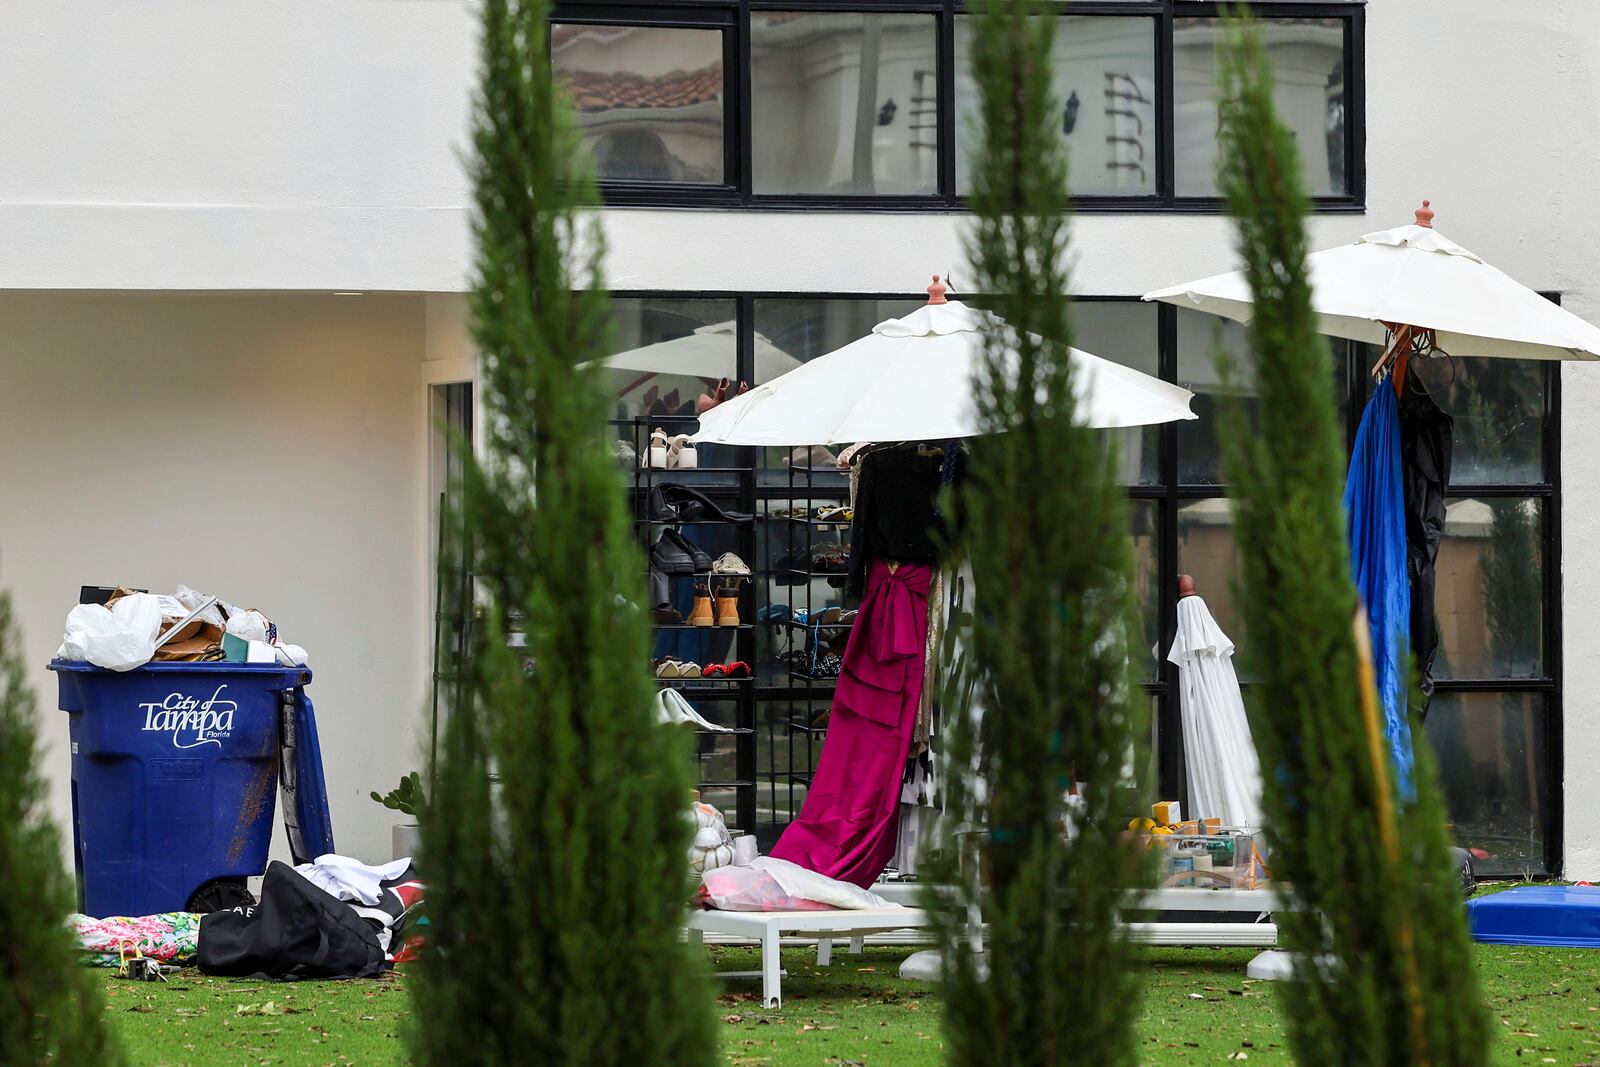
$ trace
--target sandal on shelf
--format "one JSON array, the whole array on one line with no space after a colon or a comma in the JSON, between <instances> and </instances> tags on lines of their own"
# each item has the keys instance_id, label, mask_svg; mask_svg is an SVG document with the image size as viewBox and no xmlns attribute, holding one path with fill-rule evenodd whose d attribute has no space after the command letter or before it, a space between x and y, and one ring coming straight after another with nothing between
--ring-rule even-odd
<instances>
[{"instance_id":1,"label":"sandal on shelf","mask_svg":"<svg viewBox=\"0 0 1600 1067\"><path fill-rule=\"evenodd\" d=\"M673 679L681 677L680 671L683 665L680 661L667 657L655 662L655 677L662 679Z\"/></svg>"},{"instance_id":2,"label":"sandal on shelf","mask_svg":"<svg viewBox=\"0 0 1600 1067\"><path fill-rule=\"evenodd\" d=\"M708 679L722 677L726 672L726 668L720 664L707 664L702 671L702 677Z\"/></svg>"},{"instance_id":3,"label":"sandal on shelf","mask_svg":"<svg viewBox=\"0 0 1600 1067\"><path fill-rule=\"evenodd\" d=\"M657 428L651 433L648 447L640 454L641 466L665 469L668 465L668 439L664 430Z\"/></svg>"},{"instance_id":4,"label":"sandal on shelf","mask_svg":"<svg viewBox=\"0 0 1600 1067\"><path fill-rule=\"evenodd\" d=\"M725 665L722 669L722 674L729 679L749 678L753 676L751 669L745 661L737 661Z\"/></svg>"},{"instance_id":5,"label":"sandal on shelf","mask_svg":"<svg viewBox=\"0 0 1600 1067\"><path fill-rule=\"evenodd\" d=\"M670 443L666 455L665 466L675 469L697 469L697 453L687 434L680 434L670 439Z\"/></svg>"},{"instance_id":6,"label":"sandal on shelf","mask_svg":"<svg viewBox=\"0 0 1600 1067\"><path fill-rule=\"evenodd\" d=\"M701 666L691 661L679 662L679 668L680 672L678 677L685 679L697 679L703 677L703 672Z\"/></svg>"}]
</instances>

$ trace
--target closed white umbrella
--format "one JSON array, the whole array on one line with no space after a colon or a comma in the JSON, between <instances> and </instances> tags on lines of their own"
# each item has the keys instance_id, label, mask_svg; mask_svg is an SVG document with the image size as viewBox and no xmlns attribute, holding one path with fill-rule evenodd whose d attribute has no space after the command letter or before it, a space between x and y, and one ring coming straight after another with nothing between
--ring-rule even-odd
<instances>
[{"instance_id":1,"label":"closed white umbrella","mask_svg":"<svg viewBox=\"0 0 1600 1067\"><path fill-rule=\"evenodd\" d=\"M761 446L818 445L838 442L935 440L980 434L974 395L974 377L982 362L984 331L997 321L991 314L945 299L936 278L931 302L908 316L879 323L868 336L813 360L703 414L696 441ZM1096 429L1137 426L1194 418L1189 390L1073 348L1079 421Z\"/></svg>"},{"instance_id":2,"label":"closed white umbrella","mask_svg":"<svg viewBox=\"0 0 1600 1067\"><path fill-rule=\"evenodd\" d=\"M1365 235L1351 244L1312 253L1307 259L1320 333L1377 344L1391 341L1384 364L1397 352L1423 354L1436 350L1454 355L1567 360L1600 360L1600 329L1519 283L1432 228L1434 213L1425 200L1413 224ZM1253 297L1243 273L1231 272L1148 293L1143 299L1165 302L1248 323L1253 315Z\"/></svg>"},{"instance_id":3,"label":"closed white umbrella","mask_svg":"<svg viewBox=\"0 0 1600 1067\"><path fill-rule=\"evenodd\" d=\"M1258 761L1233 663L1234 644L1219 627L1202 598L1194 593L1192 579L1181 577L1177 632L1168 659L1179 666L1181 715L1191 807L1186 811L1191 818L1218 818L1227 826L1260 827L1260 777Z\"/></svg>"}]
</instances>

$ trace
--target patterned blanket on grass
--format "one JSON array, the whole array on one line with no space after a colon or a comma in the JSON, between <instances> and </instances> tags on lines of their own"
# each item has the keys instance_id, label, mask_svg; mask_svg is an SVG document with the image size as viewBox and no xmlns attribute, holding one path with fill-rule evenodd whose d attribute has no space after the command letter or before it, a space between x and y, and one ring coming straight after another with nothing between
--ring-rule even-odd
<instances>
[{"instance_id":1,"label":"patterned blanket on grass","mask_svg":"<svg viewBox=\"0 0 1600 1067\"><path fill-rule=\"evenodd\" d=\"M99 919L79 914L70 915L67 921L77 936L83 956L81 961L91 965L116 967L125 948L131 956L134 950L163 963L180 964L189 962L197 951L200 914L173 912L136 917L117 916Z\"/></svg>"}]
</instances>

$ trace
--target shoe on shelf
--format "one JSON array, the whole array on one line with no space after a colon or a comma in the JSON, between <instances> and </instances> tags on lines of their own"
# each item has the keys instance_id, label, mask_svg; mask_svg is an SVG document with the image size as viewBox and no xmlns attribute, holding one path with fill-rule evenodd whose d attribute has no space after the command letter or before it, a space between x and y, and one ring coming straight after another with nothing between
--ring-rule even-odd
<instances>
[{"instance_id":1,"label":"shoe on shelf","mask_svg":"<svg viewBox=\"0 0 1600 1067\"><path fill-rule=\"evenodd\" d=\"M664 430L657 428L651 433L648 447L640 456L642 467L665 469L668 465L668 439Z\"/></svg>"},{"instance_id":2,"label":"shoe on shelf","mask_svg":"<svg viewBox=\"0 0 1600 1067\"><path fill-rule=\"evenodd\" d=\"M660 679L675 679L681 677L680 671L683 665L681 662L671 657L664 657L654 663L654 672L656 677Z\"/></svg>"},{"instance_id":3,"label":"shoe on shelf","mask_svg":"<svg viewBox=\"0 0 1600 1067\"><path fill-rule=\"evenodd\" d=\"M696 589L692 609L686 621L690 625L698 627L709 627L715 624L712 599L708 594Z\"/></svg>"},{"instance_id":4,"label":"shoe on shelf","mask_svg":"<svg viewBox=\"0 0 1600 1067\"><path fill-rule=\"evenodd\" d=\"M666 467L674 469L697 469L697 453L687 434L679 434L670 439L666 457Z\"/></svg>"},{"instance_id":5,"label":"shoe on shelf","mask_svg":"<svg viewBox=\"0 0 1600 1067\"><path fill-rule=\"evenodd\" d=\"M725 669L723 665L717 664L708 664L703 668L702 675L703 678L715 678L722 677L725 673Z\"/></svg>"},{"instance_id":6,"label":"shoe on shelf","mask_svg":"<svg viewBox=\"0 0 1600 1067\"><path fill-rule=\"evenodd\" d=\"M650 610L650 617L653 623L660 625L670 625L683 623L684 619L682 615L668 604L663 603L658 605Z\"/></svg>"},{"instance_id":7,"label":"shoe on shelf","mask_svg":"<svg viewBox=\"0 0 1600 1067\"><path fill-rule=\"evenodd\" d=\"M770 622L781 623L789 621L792 613L790 607L785 604L771 604L759 608L756 620L760 622Z\"/></svg>"},{"instance_id":8,"label":"shoe on shelf","mask_svg":"<svg viewBox=\"0 0 1600 1067\"><path fill-rule=\"evenodd\" d=\"M753 573L750 568L737 554L730 552L725 552L712 564L711 573L714 575L748 577Z\"/></svg>"},{"instance_id":9,"label":"shoe on shelf","mask_svg":"<svg viewBox=\"0 0 1600 1067\"><path fill-rule=\"evenodd\" d=\"M697 546L690 542L675 530L667 528L652 548L650 554L650 565L666 575L679 576L710 573L712 563L711 558Z\"/></svg>"},{"instance_id":10,"label":"shoe on shelf","mask_svg":"<svg viewBox=\"0 0 1600 1067\"><path fill-rule=\"evenodd\" d=\"M716 620L716 625L724 627L736 627L740 625L740 620L737 595L727 596L720 595L715 598Z\"/></svg>"},{"instance_id":11,"label":"shoe on shelf","mask_svg":"<svg viewBox=\"0 0 1600 1067\"><path fill-rule=\"evenodd\" d=\"M723 676L730 679L747 678L753 677L751 669L745 661L737 661L727 664L723 668Z\"/></svg>"}]
</instances>

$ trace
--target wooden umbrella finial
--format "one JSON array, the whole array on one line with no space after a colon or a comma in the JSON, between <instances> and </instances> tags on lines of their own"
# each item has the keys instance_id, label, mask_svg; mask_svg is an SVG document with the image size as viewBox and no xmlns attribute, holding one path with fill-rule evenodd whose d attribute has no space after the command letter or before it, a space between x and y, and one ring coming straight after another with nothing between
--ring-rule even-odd
<instances>
[{"instance_id":1,"label":"wooden umbrella finial","mask_svg":"<svg viewBox=\"0 0 1600 1067\"><path fill-rule=\"evenodd\" d=\"M928 287L929 305L942 305L948 302L946 298L947 286L942 283L940 275L934 274L932 278L932 284Z\"/></svg>"},{"instance_id":2,"label":"wooden umbrella finial","mask_svg":"<svg viewBox=\"0 0 1600 1067\"><path fill-rule=\"evenodd\" d=\"M1196 584L1192 576L1184 574L1178 576L1178 594L1180 600L1192 596L1198 595Z\"/></svg>"},{"instance_id":3,"label":"wooden umbrella finial","mask_svg":"<svg viewBox=\"0 0 1600 1067\"><path fill-rule=\"evenodd\" d=\"M1426 228L1432 228L1432 224L1435 214L1430 207L1431 201L1425 198L1422 203L1422 207L1415 212L1415 219L1416 225Z\"/></svg>"}]
</instances>

